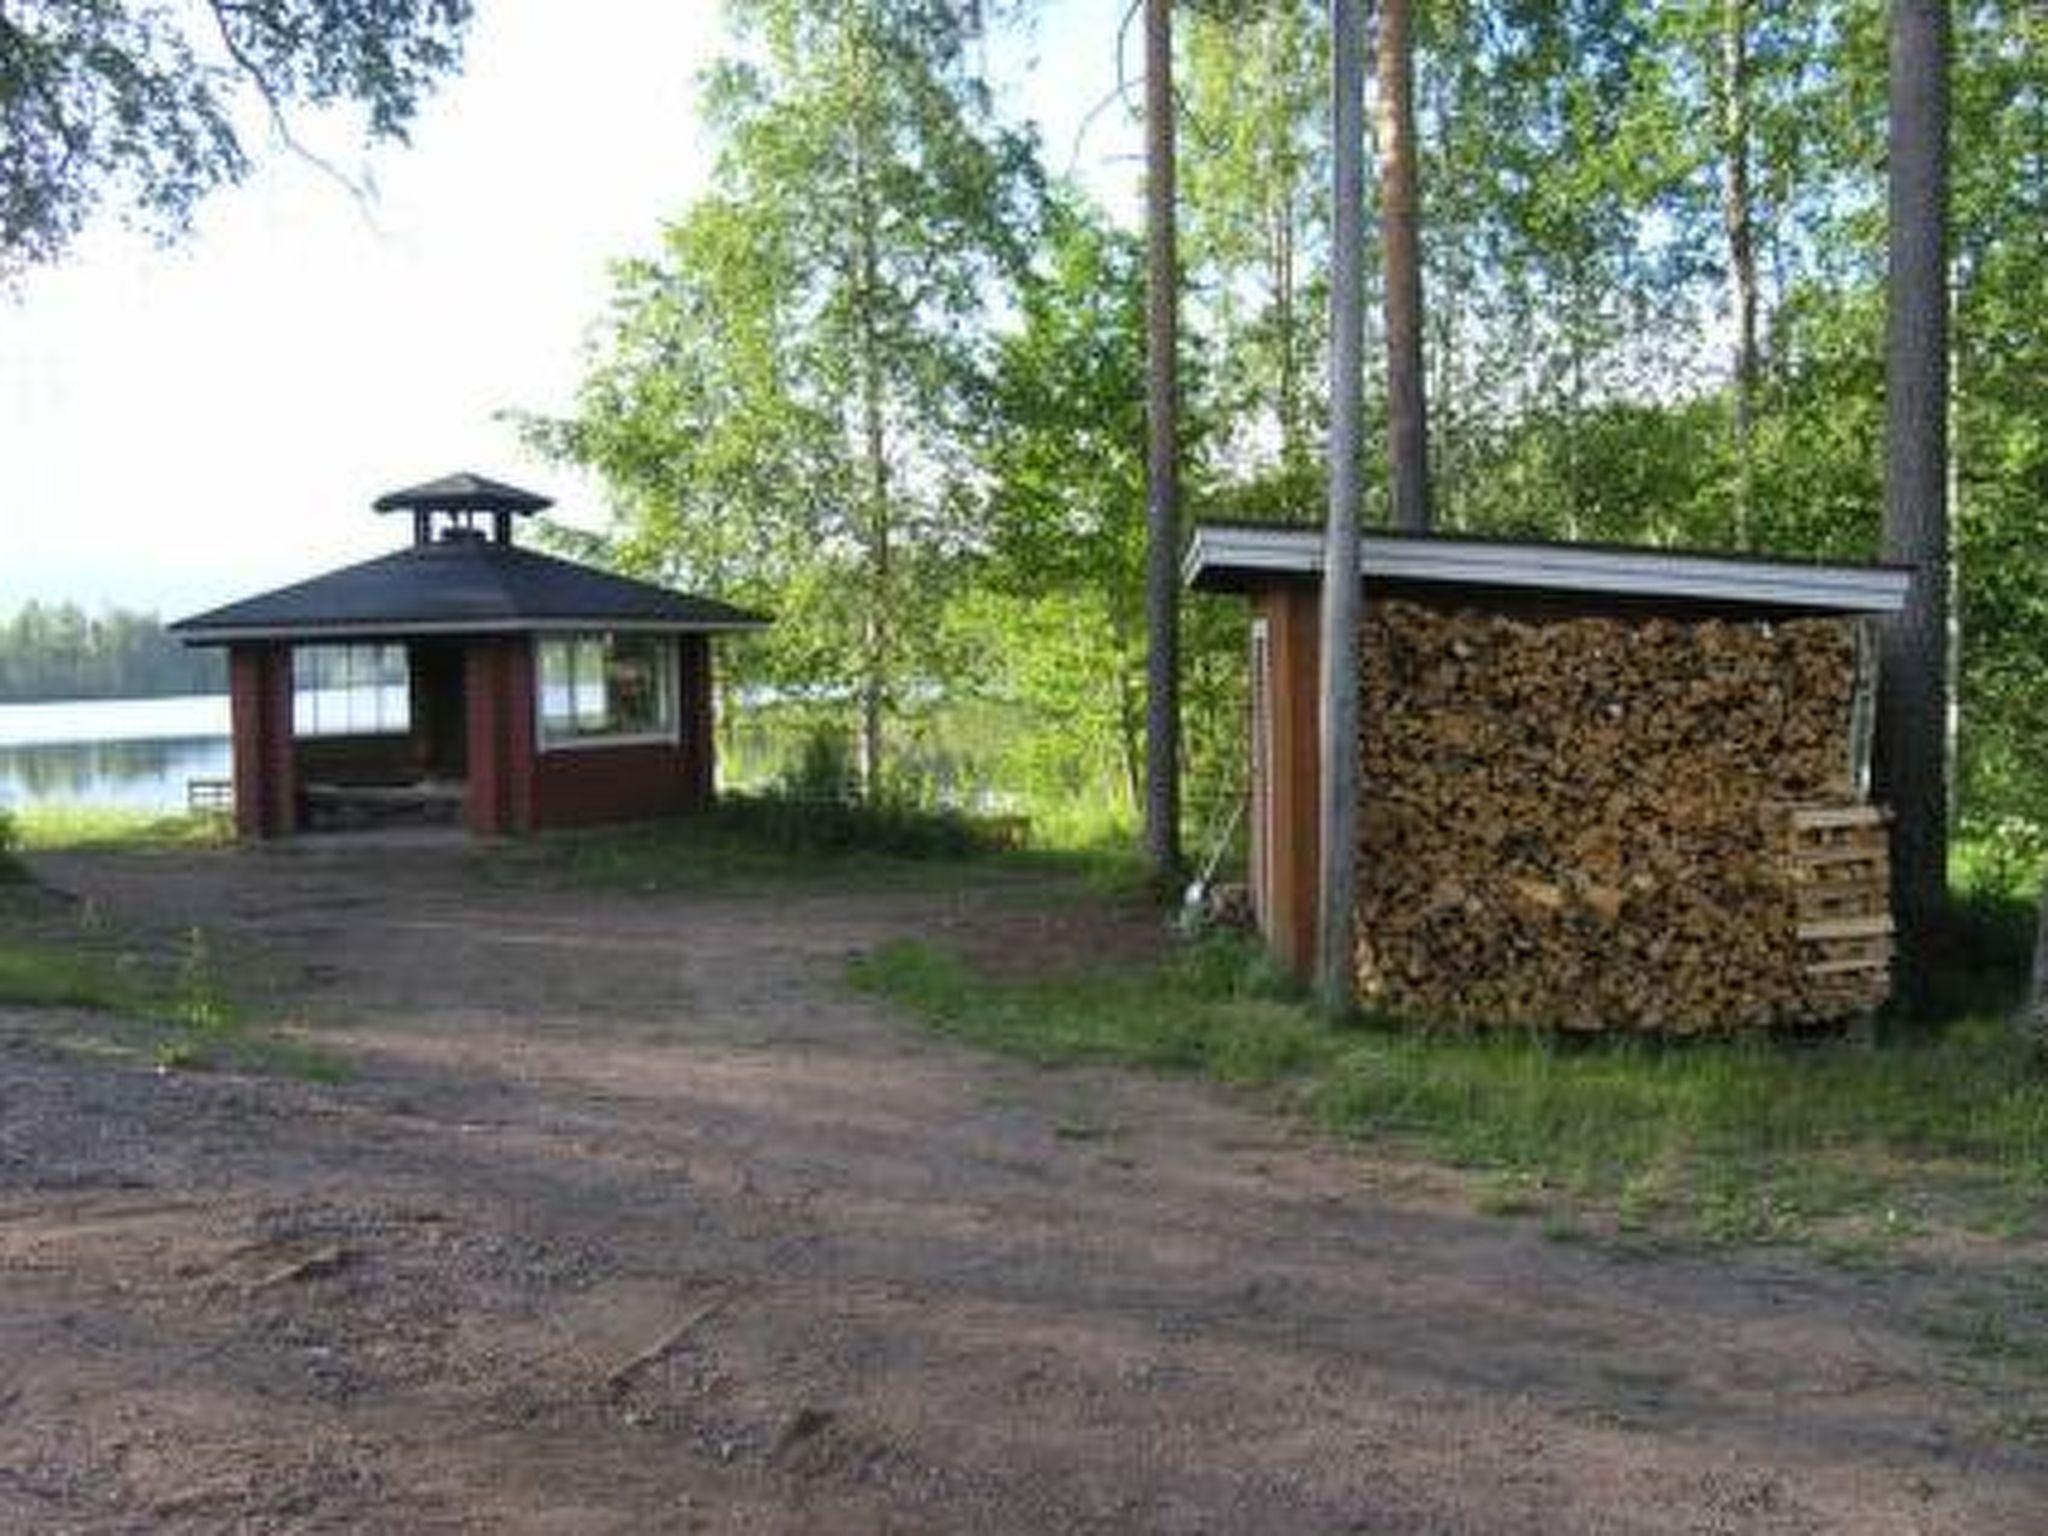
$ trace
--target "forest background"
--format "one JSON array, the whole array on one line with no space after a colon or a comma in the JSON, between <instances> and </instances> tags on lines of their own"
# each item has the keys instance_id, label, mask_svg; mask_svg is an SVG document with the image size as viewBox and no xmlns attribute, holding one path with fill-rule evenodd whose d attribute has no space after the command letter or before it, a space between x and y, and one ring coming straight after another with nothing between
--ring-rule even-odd
<instances>
[{"instance_id":1,"label":"forest background","mask_svg":"<svg viewBox=\"0 0 2048 1536\"><path fill-rule=\"evenodd\" d=\"M978 737L990 774L1052 819L1129 826L1143 791L1144 278L1139 240L1047 167L1048 149L994 114L978 73L988 34L1029 10L922 0L743 0L707 99L720 153L714 189L667 225L659 259L623 265L575 411L525 422L534 444L601 473L615 496L614 532L579 552L775 611L773 634L734 655L727 687L765 687L852 735L882 792L917 797L933 747L980 707L1003 725ZM1886 14L1876 0L1435 0L1420 7L1416 62L1433 502L1439 529L1839 558L1875 557L1882 509ZM1952 92L1957 785L1966 824L2036 823L2048 796L2048 340L2048 12L2006 0L1955 6ZM1329 169L1326 11L1311 0L1214 0L1178 8L1184 515L1317 523L1323 511ZM1183 663L1191 831L1216 819L1242 787L1243 624L1227 602L1190 605ZM1373 463L1366 522L1384 521L1384 464ZM1384 412L1383 380L1371 379L1368 442Z\"/></svg>"},{"instance_id":2,"label":"forest background","mask_svg":"<svg viewBox=\"0 0 2048 1536\"><path fill-rule=\"evenodd\" d=\"M961 781L1001 787L1056 835L1128 834L1143 790L1144 294L1140 238L1056 171L1067 153L1000 115L985 84L989 51L1032 20L1029 0L730 0L731 48L704 92L718 164L710 191L666 223L656 258L621 263L576 401L520 419L530 444L601 475L614 509L605 535L553 531L570 552L774 612L770 634L726 649L725 696L780 716L795 735L844 740L875 794L930 800ZM1882 518L1886 6L1868 0L1429 0L1417 7L1416 84L1433 504L1439 529L1845 558L1874 557ZM1955 5L1951 107L1957 796L1965 827L2039 831L2048 782L2048 327L2048 13L2025 0ZM1314 0L1202 0L1177 7L1183 515L1316 523L1323 513L1329 169L1326 9ZM1190 602L1182 653L1188 831L1199 840L1243 790L1243 622L1228 601ZM40 614L0 636L0 659L93 631L81 615ZM1136 112L1142 64L1127 21L1123 96L1101 110ZM1371 455L1366 523L1385 521L1384 463ZM1384 380L1367 378L1368 442L1380 439Z\"/></svg>"}]
</instances>

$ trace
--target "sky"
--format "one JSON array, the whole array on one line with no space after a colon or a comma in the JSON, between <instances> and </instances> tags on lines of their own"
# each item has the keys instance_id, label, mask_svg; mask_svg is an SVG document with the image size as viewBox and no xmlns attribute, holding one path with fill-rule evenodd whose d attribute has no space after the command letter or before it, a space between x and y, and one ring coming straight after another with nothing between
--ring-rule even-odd
<instances>
[{"instance_id":1,"label":"sky","mask_svg":"<svg viewBox=\"0 0 2048 1536\"><path fill-rule=\"evenodd\" d=\"M602 487L526 453L501 410L565 411L574 393L584 341L606 305L608 262L652 247L660 224L706 184L711 151L696 119L696 76L724 47L723 21L711 0L484 0L470 35L465 69L427 104L405 145L362 151L340 119L305 124L303 136L376 188L365 205L309 164L256 137L257 173L201 204L193 235L166 249L103 219L59 265L32 272L17 295L0 295L0 616L30 599L158 611L169 619L397 547L410 531L368 509L377 493L466 468L551 494L568 521L602 525ZM1133 129L1113 108L1076 137L1091 109L1115 87L1119 0L1047 0L1031 37L991 61L1011 112L1041 124L1047 162L1118 200L1133 183Z\"/></svg>"}]
</instances>

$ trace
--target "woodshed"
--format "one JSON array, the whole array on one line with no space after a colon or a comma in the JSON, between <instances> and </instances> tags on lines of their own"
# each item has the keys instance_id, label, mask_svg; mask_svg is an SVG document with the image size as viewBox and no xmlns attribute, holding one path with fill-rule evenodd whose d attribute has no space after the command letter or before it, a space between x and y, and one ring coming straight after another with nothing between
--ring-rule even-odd
<instances>
[{"instance_id":1,"label":"woodshed","mask_svg":"<svg viewBox=\"0 0 2048 1536\"><path fill-rule=\"evenodd\" d=\"M1360 998L1368 1009L1427 1025L1702 1032L1820 1023L1868 1012L1887 994L1891 946L1886 813L1868 798L1876 649L1870 621L1899 607L1910 576L1902 569L1597 546L1373 533L1362 540L1359 869L1355 929ZM1260 928L1277 957L1298 971L1312 963L1317 862L1317 654L1321 545L1314 529L1210 524L1196 530L1184 569L1196 589L1242 594L1250 605L1250 886Z\"/></svg>"}]
</instances>

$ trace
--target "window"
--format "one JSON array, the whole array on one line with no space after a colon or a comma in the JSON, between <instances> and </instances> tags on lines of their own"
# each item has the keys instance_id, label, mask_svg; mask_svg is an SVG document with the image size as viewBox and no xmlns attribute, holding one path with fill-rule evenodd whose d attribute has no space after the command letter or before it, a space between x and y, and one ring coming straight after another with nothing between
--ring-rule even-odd
<instances>
[{"instance_id":1,"label":"window","mask_svg":"<svg viewBox=\"0 0 2048 1536\"><path fill-rule=\"evenodd\" d=\"M309 644L293 648L292 664L294 733L303 736L384 735L409 733L411 725L408 654L404 644Z\"/></svg>"},{"instance_id":2,"label":"window","mask_svg":"<svg viewBox=\"0 0 2048 1536\"><path fill-rule=\"evenodd\" d=\"M590 633L543 638L539 643L540 735L544 747L649 738L673 739L675 731L673 640L665 635Z\"/></svg>"}]
</instances>

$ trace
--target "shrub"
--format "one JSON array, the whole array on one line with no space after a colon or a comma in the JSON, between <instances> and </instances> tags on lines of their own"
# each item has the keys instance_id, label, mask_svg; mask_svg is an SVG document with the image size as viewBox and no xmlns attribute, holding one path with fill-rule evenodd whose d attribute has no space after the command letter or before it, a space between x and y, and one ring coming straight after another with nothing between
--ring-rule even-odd
<instances>
[{"instance_id":1,"label":"shrub","mask_svg":"<svg viewBox=\"0 0 2048 1536\"><path fill-rule=\"evenodd\" d=\"M772 797L787 801L849 805L860 799L858 779L847 733L837 726L823 725L814 727L805 737L795 762L785 769L768 792Z\"/></svg>"},{"instance_id":2,"label":"shrub","mask_svg":"<svg viewBox=\"0 0 2048 1536\"><path fill-rule=\"evenodd\" d=\"M726 795L715 814L726 828L780 851L801 854L877 853L917 858L965 857L982 850L981 836L969 819L951 810L922 808L888 800L871 803L848 799L817 799L778 788L759 795Z\"/></svg>"}]
</instances>

